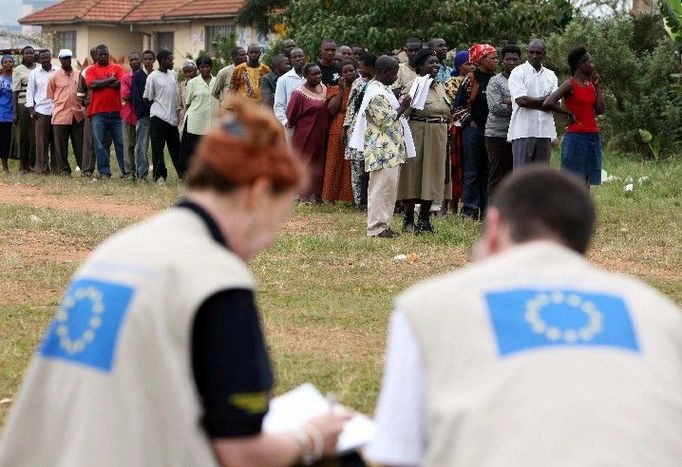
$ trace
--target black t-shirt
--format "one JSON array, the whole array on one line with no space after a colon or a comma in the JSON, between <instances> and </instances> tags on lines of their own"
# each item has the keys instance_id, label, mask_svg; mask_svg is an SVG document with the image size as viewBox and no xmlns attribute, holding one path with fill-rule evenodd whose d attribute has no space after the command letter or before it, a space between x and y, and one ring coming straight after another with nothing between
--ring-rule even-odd
<instances>
[{"instance_id":1,"label":"black t-shirt","mask_svg":"<svg viewBox=\"0 0 682 467\"><path fill-rule=\"evenodd\" d=\"M319 61L314 63L320 68L322 76L322 83L327 86L331 85L333 86L337 85L341 76L341 70L339 66L334 64L330 66L324 65Z\"/></svg>"},{"instance_id":2,"label":"black t-shirt","mask_svg":"<svg viewBox=\"0 0 682 467\"><path fill-rule=\"evenodd\" d=\"M473 102L470 114L477 126L483 129L486 123L489 111L487 101L486 91L489 81L494 75L494 73L490 74L484 73L477 68L474 71L475 78L479 86L477 94Z\"/></svg>"},{"instance_id":3,"label":"black t-shirt","mask_svg":"<svg viewBox=\"0 0 682 467\"><path fill-rule=\"evenodd\" d=\"M193 375L204 407L202 425L211 438L251 436L261 433L262 422L267 411L270 392L273 386L273 376L253 292L247 289L226 289L218 292L205 300L198 309L193 322L191 350ZM228 243L215 222L205 210L191 201L184 200L178 206L190 209L202 218L215 241L228 248Z\"/></svg>"}]
</instances>

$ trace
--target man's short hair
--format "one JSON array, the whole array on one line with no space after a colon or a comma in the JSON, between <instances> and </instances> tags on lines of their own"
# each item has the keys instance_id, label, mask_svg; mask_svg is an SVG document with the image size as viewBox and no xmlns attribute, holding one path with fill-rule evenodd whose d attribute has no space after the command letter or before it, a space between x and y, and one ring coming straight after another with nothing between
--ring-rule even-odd
<instances>
[{"instance_id":1,"label":"man's short hair","mask_svg":"<svg viewBox=\"0 0 682 467\"><path fill-rule=\"evenodd\" d=\"M142 57L144 57L144 55L152 55L156 60L156 56L155 52L149 49L146 50L142 52Z\"/></svg>"},{"instance_id":2,"label":"man's short hair","mask_svg":"<svg viewBox=\"0 0 682 467\"><path fill-rule=\"evenodd\" d=\"M509 53L512 54L517 54L520 58L522 54L520 47L517 45L513 44L509 44L505 46L501 49L500 55L500 59L504 59L505 55Z\"/></svg>"},{"instance_id":3,"label":"man's short hair","mask_svg":"<svg viewBox=\"0 0 682 467\"><path fill-rule=\"evenodd\" d=\"M511 239L517 243L546 238L552 238L559 241L568 247L582 254L586 252L593 234L595 225L595 207L592 201L586 184L577 177L560 172L549 167L530 166L516 170L500 184L489 205L497 209L503 222L509 227Z\"/></svg>"},{"instance_id":4,"label":"man's short hair","mask_svg":"<svg viewBox=\"0 0 682 467\"><path fill-rule=\"evenodd\" d=\"M197 58L195 63L197 68L202 65L206 64L210 67L212 67L213 63L213 61L210 57L206 55L202 55Z\"/></svg>"},{"instance_id":5,"label":"man's short hair","mask_svg":"<svg viewBox=\"0 0 682 467\"><path fill-rule=\"evenodd\" d=\"M158 52L157 57L158 60L165 60L172 56L172 52L171 51L166 49L163 49Z\"/></svg>"},{"instance_id":6,"label":"man's short hair","mask_svg":"<svg viewBox=\"0 0 682 467\"><path fill-rule=\"evenodd\" d=\"M367 66L375 67L377 59L377 57L371 53L365 52L359 58L359 63L362 63Z\"/></svg>"},{"instance_id":7,"label":"man's short hair","mask_svg":"<svg viewBox=\"0 0 682 467\"><path fill-rule=\"evenodd\" d=\"M246 50L243 47L239 46L235 47L231 50L231 56L233 59L240 55L242 50Z\"/></svg>"},{"instance_id":8,"label":"man's short hair","mask_svg":"<svg viewBox=\"0 0 682 467\"><path fill-rule=\"evenodd\" d=\"M287 56L283 54L279 54L274 56L271 60L270 65L271 68L274 68L278 66L282 63L289 60Z\"/></svg>"},{"instance_id":9,"label":"man's short hair","mask_svg":"<svg viewBox=\"0 0 682 467\"><path fill-rule=\"evenodd\" d=\"M405 45L419 43L417 44L423 45L423 40L419 38L413 37L408 37L405 41Z\"/></svg>"},{"instance_id":10,"label":"man's short hair","mask_svg":"<svg viewBox=\"0 0 682 467\"><path fill-rule=\"evenodd\" d=\"M98 52L101 50L105 50L108 51L109 49L107 45L103 44L98 44L95 49L97 53Z\"/></svg>"}]
</instances>

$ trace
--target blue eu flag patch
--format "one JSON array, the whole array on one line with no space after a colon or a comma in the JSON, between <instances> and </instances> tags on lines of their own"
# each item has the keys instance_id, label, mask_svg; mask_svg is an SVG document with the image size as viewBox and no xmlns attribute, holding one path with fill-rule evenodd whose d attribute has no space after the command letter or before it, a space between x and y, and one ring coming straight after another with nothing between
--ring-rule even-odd
<instances>
[{"instance_id":1,"label":"blue eu flag patch","mask_svg":"<svg viewBox=\"0 0 682 467\"><path fill-rule=\"evenodd\" d=\"M639 347L628 308L622 298L612 295L571 290L550 290L518 289L509 291L489 293L485 295L500 356L528 350L539 350L543 348L561 346L595 346L610 347L639 353Z\"/></svg>"},{"instance_id":2,"label":"blue eu flag patch","mask_svg":"<svg viewBox=\"0 0 682 467\"><path fill-rule=\"evenodd\" d=\"M52 324L45 337L39 352L42 357L58 358L109 372L111 368L121 325L127 313L134 292L132 288L123 285L87 279L78 279L71 283Z\"/></svg>"}]
</instances>

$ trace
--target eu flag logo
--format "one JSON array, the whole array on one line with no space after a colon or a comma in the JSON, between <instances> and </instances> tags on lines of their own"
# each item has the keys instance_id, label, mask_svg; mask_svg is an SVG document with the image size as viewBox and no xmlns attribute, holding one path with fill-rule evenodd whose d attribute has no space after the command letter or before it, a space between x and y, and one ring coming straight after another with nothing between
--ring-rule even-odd
<instances>
[{"instance_id":1,"label":"eu flag logo","mask_svg":"<svg viewBox=\"0 0 682 467\"><path fill-rule=\"evenodd\" d=\"M57 358L107 371L111 370L120 328L126 315L134 292L132 288L118 284L86 279L78 279L71 283L52 324L45 337L39 353L42 357Z\"/></svg>"},{"instance_id":2,"label":"eu flag logo","mask_svg":"<svg viewBox=\"0 0 682 467\"><path fill-rule=\"evenodd\" d=\"M629 311L624 301L618 296L569 290L546 290L519 289L509 291L489 293L485 295L500 356L528 350L539 350L544 347L567 346L603 346L638 352L639 348Z\"/></svg>"}]
</instances>

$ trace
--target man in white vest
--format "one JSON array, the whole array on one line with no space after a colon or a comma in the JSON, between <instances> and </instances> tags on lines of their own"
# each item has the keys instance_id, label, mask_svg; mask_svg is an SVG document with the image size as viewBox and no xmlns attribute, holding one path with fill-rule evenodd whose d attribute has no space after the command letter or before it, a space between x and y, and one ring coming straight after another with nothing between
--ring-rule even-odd
<instances>
[{"instance_id":1,"label":"man in white vest","mask_svg":"<svg viewBox=\"0 0 682 467\"><path fill-rule=\"evenodd\" d=\"M594 229L595 211L584 183L546 167L536 166L519 170L500 185L487 212L485 231L475 251L476 262L467 268L430 280L412 288L397 299L390 326L384 380L376 415L379 432L364 454L379 465L464 467L477 466L533 467L548 466L679 466L682 457L682 310L660 293L637 280L601 270L583 258Z\"/></svg>"}]
</instances>

